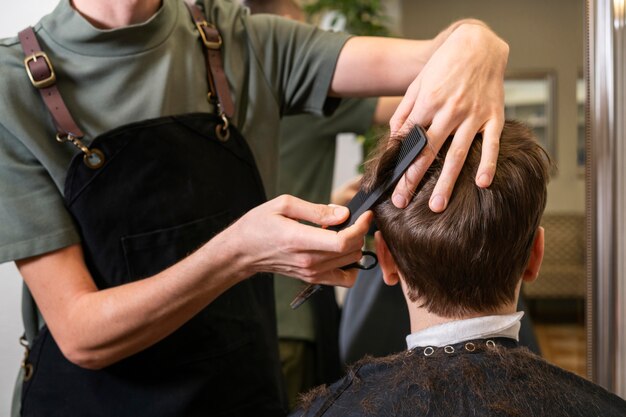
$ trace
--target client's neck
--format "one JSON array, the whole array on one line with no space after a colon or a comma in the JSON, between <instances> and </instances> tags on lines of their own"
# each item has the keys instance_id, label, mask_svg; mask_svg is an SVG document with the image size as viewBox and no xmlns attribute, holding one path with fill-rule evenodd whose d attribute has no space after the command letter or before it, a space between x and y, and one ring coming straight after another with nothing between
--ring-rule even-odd
<instances>
[{"instance_id":1,"label":"client's neck","mask_svg":"<svg viewBox=\"0 0 626 417\"><path fill-rule=\"evenodd\" d=\"M425 308L421 307L419 302L412 302L407 297L407 305L410 317L411 333L414 333L427 328L438 325L450 322L486 316L511 314L517 312L517 299L512 303L504 305L494 310L486 312L479 312L464 314L460 316L452 317L439 316L430 312Z\"/></svg>"},{"instance_id":2,"label":"client's neck","mask_svg":"<svg viewBox=\"0 0 626 417\"><path fill-rule=\"evenodd\" d=\"M408 297L407 286L401 278L400 283L408 309L410 318L411 334L427 328L450 322L486 316L511 314L517 312L517 304L521 288L521 279L517 286L514 299L509 303L504 304L492 310L479 312L473 312L452 317L436 315L420 305L424 303L419 300L413 301Z\"/></svg>"},{"instance_id":3,"label":"client's neck","mask_svg":"<svg viewBox=\"0 0 626 417\"><path fill-rule=\"evenodd\" d=\"M485 316L511 314L516 312L516 304L511 304L490 312L480 312L467 314L457 317L444 317L429 312L424 308L419 307L417 303L409 303L408 308L410 317L411 333L426 329L426 328L450 322Z\"/></svg>"}]
</instances>

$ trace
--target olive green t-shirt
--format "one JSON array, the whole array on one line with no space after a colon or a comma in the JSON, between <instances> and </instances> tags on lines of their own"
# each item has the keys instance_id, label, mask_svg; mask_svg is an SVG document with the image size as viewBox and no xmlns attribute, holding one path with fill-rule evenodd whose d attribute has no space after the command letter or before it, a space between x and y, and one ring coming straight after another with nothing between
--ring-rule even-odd
<instances>
[{"instance_id":1,"label":"olive green t-shirt","mask_svg":"<svg viewBox=\"0 0 626 417\"><path fill-rule=\"evenodd\" d=\"M54 11L34 26L40 43L51 60L57 74L59 90L78 125L86 134L84 141L88 143L96 136L124 124L167 115L212 111L207 100L206 68L198 33L182 0L164 0L161 8L148 22L114 30L98 30L71 7L69 0L62 0ZM337 102L326 97L338 55L347 38L345 34L331 33L269 15L249 16L246 10L226 0L203 0L207 18L218 26L223 40L224 65L236 108L232 121L240 130L252 148L269 198L275 196L276 172L278 161L279 118L285 114L330 112ZM43 253L78 242L79 237L63 203L62 193L67 166L76 149L70 144L56 143L52 121L39 94L31 84L23 66L23 54L16 37L0 41L0 213L0 262L12 260Z\"/></svg>"}]
</instances>

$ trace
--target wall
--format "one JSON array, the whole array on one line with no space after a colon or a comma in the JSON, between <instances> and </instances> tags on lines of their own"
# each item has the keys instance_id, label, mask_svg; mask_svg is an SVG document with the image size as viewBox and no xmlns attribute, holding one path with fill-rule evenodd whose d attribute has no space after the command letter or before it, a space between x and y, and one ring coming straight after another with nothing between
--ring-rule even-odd
<instances>
[{"instance_id":1,"label":"wall","mask_svg":"<svg viewBox=\"0 0 626 417\"><path fill-rule=\"evenodd\" d=\"M12 393L15 380L23 354L23 350L17 341L23 332L20 308L22 281L13 263L0 265L0 416L9 416ZM3 11L0 15L0 38L13 36L23 28L38 21L40 17L52 10L56 4L58 0L28 0L23 2L15 1L3 4Z\"/></svg>"},{"instance_id":2,"label":"wall","mask_svg":"<svg viewBox=\"0 0 626 417\"><path fill-rule=\"evenodd\" d=\"M582 74L584 53L583 20L585 3L581 0L526 0L522 1L502 0L437 0L402 0L401 29L404 36L412 38L430 38L453 21L465 17L474 17L484 21L509 43L511 52L507 69L510 73L531 72L539 70L550 70L556 73L556 159L559 169L550 182L547 212L572 212L583 213L585 208L584 191L584 180L576 164L577 130L576 80Z\"/></svg>"}]
</instances>

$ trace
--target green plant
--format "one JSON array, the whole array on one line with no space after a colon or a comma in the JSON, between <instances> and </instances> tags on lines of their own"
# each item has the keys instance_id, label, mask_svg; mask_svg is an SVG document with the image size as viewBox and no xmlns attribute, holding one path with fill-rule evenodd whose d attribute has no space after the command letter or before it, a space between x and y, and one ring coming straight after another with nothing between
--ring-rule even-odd
<instances>
[{"instance_id":1,"label":"green plant","mask_svg":"<svg viewBox=\"0 0 626 417\"><path fill-rule=\"evenodd\" d=\"M325 12L332 11L337 11L346 17L346 31L355 35L370 36L389 36L390 33L387 27L388 18L384 11L380 0L313 0L303 7L305 12L309 17L315 17Z\"/></svg>"}]
</instances>

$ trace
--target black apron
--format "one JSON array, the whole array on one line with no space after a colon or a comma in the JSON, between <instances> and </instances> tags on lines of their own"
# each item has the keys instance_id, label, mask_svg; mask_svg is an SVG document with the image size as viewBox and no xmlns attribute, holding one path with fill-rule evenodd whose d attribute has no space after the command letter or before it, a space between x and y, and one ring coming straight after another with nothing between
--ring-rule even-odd
<instances>
[{"instance_id":1,"label":"black apron","mask_svg":"<svg viewBox=\"0 0 626 417\"><path fill-rule=\"evenodd\" d=\"M52 114L59 134L81 149L70 164L64 190L66 207L73 217L81 236L86 264L98 288L105 289L149 277L178 262L248 211L266 200L260 176L249 146L234 127L228 128L224 114L192 114L159 118L126 125L96 137L88 149L69 132L76 127L57 90L48 59L40 49L31 28L20 33L20 40L27 56L27 70ZM231 288L172 334L145 350L101 370L87 370L74 365L65 358L46 326L31 343L24 366L28 372L22 388L22 416L184 417L194 416L283 416L286 412L279 365L272 276L268 274L258 274ZM194 18L208 47L217 45L205 39L215 34L204 23L202 15L197 13ZM211 64L220 63L219 40L218 48L208 52ZM227 84L223 78L217 92ZM50 96L58 100L49 105ZM94 155L97 163L89 164Z\"/></svg>"},{"instance_id":2,"label":"black apron","mask_svg":"<svg viewBox=\"0 0 626 417\"><path fill-rule=\"evenodd\" d=\"M230 139L224 143L214 137L219 118L209 114L192 114L145 121L116 129L95 139L92 145L104 152L106 163L96 171L83 164L83 154L77 154L70 165L65 186L66 203L80 230L86 262L98 288L104 289L148 277L172 265L196 249L247 211L266 200L252 153L243 139L232 127ZM277 349L272 277L266 274L260 274L234 286L170 336L147 349L102 370L94 371L83 369L66 360L46 327L33 342L30 358L34 374L23 386L22 416L279 416L283 414Z\"/></svg>"}]
</instances>

